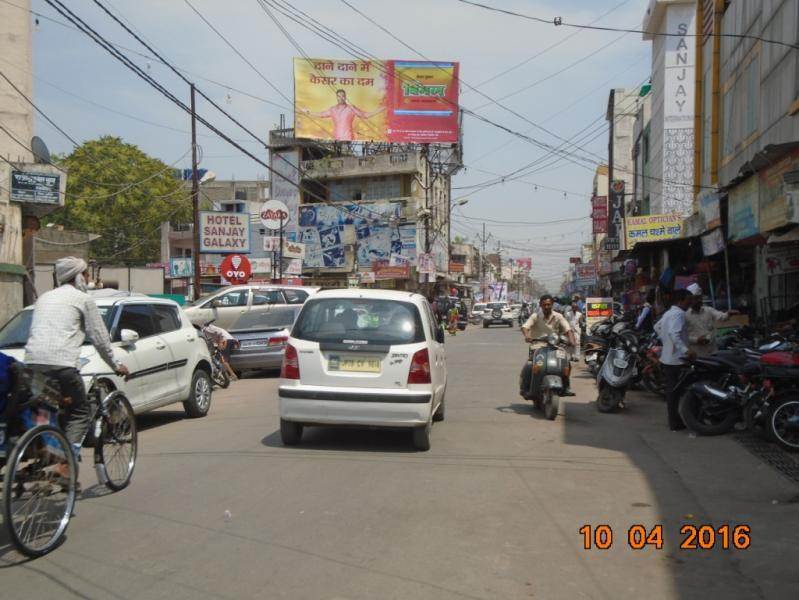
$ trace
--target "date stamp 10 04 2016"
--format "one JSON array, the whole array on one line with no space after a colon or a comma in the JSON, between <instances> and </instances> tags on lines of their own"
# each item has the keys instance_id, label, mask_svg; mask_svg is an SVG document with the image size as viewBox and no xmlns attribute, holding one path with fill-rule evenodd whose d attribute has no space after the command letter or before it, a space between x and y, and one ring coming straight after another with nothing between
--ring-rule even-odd
<instances>
[{"instance_id":1,"label":"date stamp 10 04 2016","mask_svg":"<svg viewBox=\"0 0 799 600\"><path fill-rule=\"evenodd\" d=\"M751 544L751 526L744 524L733 525L727 524L716 526L706 524L685 524L679 527L679 550L747 550ZM624 542L631 550L643 550L647 548L663 549L665 541L664 531L665 527L661 524L656 524L650 527L640 524L633 524L626 531ZM608 550L614 545L614 530L612 526L605 524L594 525L586 524L579 528L578 533L582 538L582 545L585 550Z\"/></svg>"}]
</instances>

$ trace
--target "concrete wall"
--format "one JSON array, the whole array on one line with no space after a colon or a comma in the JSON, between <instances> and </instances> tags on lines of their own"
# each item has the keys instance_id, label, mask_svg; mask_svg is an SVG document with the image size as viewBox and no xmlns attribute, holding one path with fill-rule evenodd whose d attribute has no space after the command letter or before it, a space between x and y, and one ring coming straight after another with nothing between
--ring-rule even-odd
<instances>
[{"instance_id":1,"label":"concrete wall","mask_svg":"<svg viewBox=\"0 0 799 600\"><path fill-rule=\"evenodd\" d=\"M164 294L164 271L159 268L134 267L130 268L125 267L115 268L104 267L100 274L102 281L108 284L115 283L114 288L125 291L131 291L146 294ZM36 274L36 291L40 295L53 288L53 265L37 264L35 268Z\"/></svg>"}]
</instances>

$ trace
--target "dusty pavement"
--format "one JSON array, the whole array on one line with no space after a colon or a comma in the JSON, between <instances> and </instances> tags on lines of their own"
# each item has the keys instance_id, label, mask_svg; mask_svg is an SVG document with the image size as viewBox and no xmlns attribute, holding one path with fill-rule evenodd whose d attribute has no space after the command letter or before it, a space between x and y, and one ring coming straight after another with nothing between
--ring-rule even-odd
<instances>
[{"instance_id":1,"label":"dusty pavement","mask_svg":"<svg viewBox=\"0 0 799 600\"><path fill-rule=\"evenodd\" d=\"M82 469L84 492L64 545L46 558L26 562L0 537L0 598L289 598L293 599L548 598L797 598L799 582L797 534L799 487L744 448L731 436L707 439L667 431L662 401L634 393L624 413L602 416L595 409L593 382L582 372L573 379L577 397L567 399L556 422L547 422L517 395L517 373L526 352L517 330L475 328L446 341L450 376L446 421L434 425L430 452L414 452L406 431L310 429L299 448L283 448L279 440L275 375L248 378L215 395L210 416L199 420L184 419L177 407L140 417L140 456L131 488L110 495L96 485L92 469ZM719 526L747 524L752 530L749 549L721 549L722 535L716 534L716 549L680 549L685 524ZM663 548L630 549L627 530L636 523L650 531L662 524ZM610 549L584 549L580 527L604 525L614 532Z\"/></svg>"}]
</instances>

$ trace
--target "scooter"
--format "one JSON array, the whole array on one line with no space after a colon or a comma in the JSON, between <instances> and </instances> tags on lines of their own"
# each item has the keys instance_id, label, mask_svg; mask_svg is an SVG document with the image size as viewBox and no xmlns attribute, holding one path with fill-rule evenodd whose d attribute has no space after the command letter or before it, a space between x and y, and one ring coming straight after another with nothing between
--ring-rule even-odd
<instances>
[{"instance_id":1,"label":"scooter","mask_svg":"<svg viewBox=\"0 0 799 600\"><path fill-rule=\"evenodd\" d=\"M559 398L566 390L566 381L569 377L571 368L567 352L563 348L566 342L565 338L553 333L533 340L546 342L546 346L539 348L530 348L527 362L524 366L520 375L520 395L527 400L532 400L535 407L543 411L546 419L553 420L557 417L559 406Z\"/></svg>"},{"instance_id":2,"label":"scooter","mask_svg":"<svg viewBox=\"0 0 799 600\"><path fill-rule=\"evenodd\" d=\"M597 400L598 412L607 413L613 412L623 405L627 389L637 377L638 373L637 363L638 339L632 332L623 332L613 336L610 348L607 353L597 376L598 395Z\"/></svg>"},{"instance_id":3,"label":"scooter","mask_svg":"<svg viewBox=\"0 0 799 600\"><path fill-rule=\"evenodd\" d=\"M211 377L213 384L225 390L230 384L230 378L222 362L220 349L212 341L207 329L214 321L204 323L201 329L201 333L208 347L211 358L211 362L212 370Z\"/></svg>"}]
</instances>

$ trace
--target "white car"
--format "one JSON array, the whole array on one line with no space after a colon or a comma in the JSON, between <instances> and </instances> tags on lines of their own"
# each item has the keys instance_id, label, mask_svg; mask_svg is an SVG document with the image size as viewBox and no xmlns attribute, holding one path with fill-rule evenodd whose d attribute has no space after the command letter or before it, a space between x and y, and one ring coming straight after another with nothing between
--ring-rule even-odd
<instances>
[{"instance_id":1,"label":"white car","mask_svg":"<svg viewBox=\"0 0 799 600\"><path fill-rule=\"evenodd\" d=\"M478 322L482 320L483 314L486 308L486 303L476 303L473 307L471 312L471 316L472 320Z\"/></svg>"},{"instance_id":2,"label":"white car","mask_svg":"<svg viewBox=\"0 0 799 600\"><path fill-rule=\"evenodd\" d=\"M507 302L492 302L487 304L482 316L482 324L484 328L497 324L513 327L514 319L510 307Z\"/></svg>"},{"instance_id":3,"label":"white car","mask_svg":"<svg viewBox=\"0 0 799 600\"><path fill-rule=\"evenodd\" d=\"M81 353L80 369L85 385L90 385L93 374L103 373L100 383L106 391L123 390L136 414L181 401L188 416L201 417L208 413L211 403L212 390L210 377L211 363L207 345L174 301L113 290L91 292L111 336L115 358L127 366L131 374L127 381L115 375L87 339ZM28 339L33 313L33 305L17 313L0 331L0 351L19 361L24 361L24 347Z\"/></svg>"},{"instance_id":4,"label":"white car","mask_svg":"<svg viewBox=\"0 0 799 600\"><path fill-rule=\"evenodd\" d=\"M425 297L416 293L361 289L323 290L305 303L294 325L286 347L279 386L280 431L283 444L294 445L301 441L304 425L347 425L405 427L412 429L414 446L420 450L429 450L432 421L444 420L447 373L443 331L435 325L435 318Z\"/></svg>"}]
</instances>

